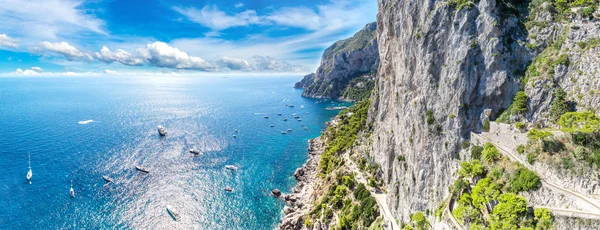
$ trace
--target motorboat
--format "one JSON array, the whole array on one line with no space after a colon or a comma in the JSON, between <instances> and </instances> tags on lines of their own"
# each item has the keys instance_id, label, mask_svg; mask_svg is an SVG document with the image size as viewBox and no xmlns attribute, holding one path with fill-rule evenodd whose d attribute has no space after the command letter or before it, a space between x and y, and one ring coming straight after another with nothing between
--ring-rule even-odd
<instances>
[{"instance_id":1,"label":"motorboat","mask_svg":"<svg viewBox=\"0 0 600 230\"><path fill-rule=\"evenodd\" d=\"M281 114L283 113L278 113L279 116L283 115Z\"/></svg>"},{"instance_id":2,"label":"motorboat","mask_svg":"<svg viewBox=\"0 0 600 230\"><path fill-rule=\"evenodd\" d=\"M287 121L289 119L285 118L284 117L283 121Z\"/></svg>"},{"instance_id":3,"label":"motorboat","mask_svg":"<svg viewBox=\"0 0 600 230\"><path fill-rule=\"evenodd\" d=\"M107 176L106 176L101 177L105 180L104 181L108 183L113 182L113 179Z\"/></svg>"},{"instance_id":4,"label":"motorboat","mask_svg":"<svg viewBox=\"0 0 600 230\"><path fill-rule=\"evenodd\" d=\"M296 120L299 122L300 122L303 120L301 119Z\"/></svg>"},{"instance_id":5,"label":"motorboat","mask_svg":"<svg viewBox=\"0 0 600 230\"><path fill-rule=\"evenodd\" d=\"M165 136L167 135L167 131L166 130L163 126L159 125L158 127L157 125L158 132L161 136Z\"/></svg>"},{"instance_id":6,"label":"motorboat","mask_svg":"<svg viewBox=\"0 0 600 230\"><path fill-rule=\"evenodd\" d=\"M238 170L238 167L237 167L233 165L226 165L225 168L231 170Z\"/></svg>"},{"instance_id":7,"label":"motorboat","mask_svg":"<svg viewBox=\"0 0 600 230\"><path fill-rule=\"evenodd\" d=\"M233 135L233 138L237 138L237 136L235 135Z\"/></svg>"},{"instance_id":8,"label":"motorboat","mask_svg":"<svg viewBox=\"0 0 600 230\"><path fill-rule=\"evenodd\" d=\"M291 108L294 108L294 105L293 104L288 106Z\"/></svg>"},{"instance_id":9,"label":"motorboat","mask_svg":"<svg viewBox=\"0 0 600 230\"><path fill-rule=\"evenodd\" d=\"M301 117L297 116L294 116L295 119L299 119Z\"/></svg>"},{"instance_id":10,"label":"motorboat","mask_svg":"<svg viewBox=\"0 0 600 230\"><path fill-rule=\"evenodd\" d=\"M305 130L307 130L307 127L302 128Z\"/></svg>"},{"instance_id":11,"label":"motorboat","mask_svg":"<svg viewBox=\"0 0 600 230\"><path fill-rule=\"evenodd\" d=\"M26 176L26 178L29 182L31 185L31 181L30 181L32 177L32 171L31 167L30 154L28 156L28 163L29 167L28 165L29 170Z\"/></svg>"},{"instance_id":12,"label":"motorboat","mask_svg":"<svg viewBox=\"0 0 600 230\"><path fill-rule=\"evenodd\" d=\"M276 125L272 124L271 123L270 127L274 127Z\"/></svg>"},{"instance_id":13,"label":"motorboat","mask_svg":"<svg viewBox=\"0 0 600 230\"><path fill-rule=\"evenodd\" d=\"M70 191L69 192L71 197L74 197L75 195L75 194L74 190L72 186L72 182L71 180Z\"/></svg>"},{"instance_id":14,"label":"motorboat","mask_svg":"<svg viewBox=\"0 0 600 230\"><path fill-rule=\"evenodd\" d=\"M198 150L196 149L192 149L190 150L189 151L189 152L195 154L195 155L199 155L202 153Z\"/></svg>"},{"instance_id":15,"label":"motorboat","mask_svg":"<svg viewBox=\"0 0 600 230\"><path fill-rule=\"evenodd\" d=\"M281 134L287 134L287 132L283 131L282 130Z\"/></svg>"},{"instance_id":16,"label":"motorboat","mask_svg":"<svg viewBox=\"0 0 600 230\"><path fill-rule=\"evenodd\" d=\"M146 173L147 173L151 172L147 169L141 166L135 166L135 168L139 171Z\"/></svg>"},{"instance_id":17,"label":"motorboat","mask_svg":"<svg viewBox=\"0 0 600 230\"><path fill-rule=\"evenodd\" d=\"M233 190L233 189L229 187L225 187L224 190L228 192L232 192Z\"/></svg>"},{"instance_id":18,"label":"motorboat","mask_svg":"<svg viewBox=\"0 0 600 230\"><path fill-rule=\"evenodd\" d=\"M179 213L172 207L168 205L166 206L166 210L173 220L178 221L176 220L180 219Z\"/></svg>"},{"instance_id":19,"label":"motorboat","mask_svg":"<svg viewBox=\"0 0 600 230\"><path fill-rule=\"evenodd\" d=\"M293 131L292 130L291 128L286 130L289 132Z\"/></svg>"},{"instance_id":20,"label":"motorboat","mask_svg":"<svg viewBox=\"0 0 600 230\"><path fill-rule=\"evenodd\" d=\"M268 119L270 117L268 116L264 116L265 119Z\"/></svg>"},{"instance_id":21,"label":"motorboat","mask_svg":"<svg viewBox=\"0 0 600 230\"><path fill-rule=\"evenodd\" d=\"M238 130L236 128L234 132L237 133L238 133Z\"/></svg>"}]
</instances>

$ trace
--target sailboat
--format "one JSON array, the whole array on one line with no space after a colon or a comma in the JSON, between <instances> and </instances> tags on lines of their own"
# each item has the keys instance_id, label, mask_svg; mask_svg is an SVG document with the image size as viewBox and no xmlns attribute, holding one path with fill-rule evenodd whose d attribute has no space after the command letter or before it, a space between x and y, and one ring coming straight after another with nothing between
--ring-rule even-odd
<instances>
[{"instance_id":1,"label":"sailboat","mask_svg":"<svg viewBox=\"0 0 600 230\"><path fill-rule=\"evenodd\" d=\"M72 186L72 182L71 180L70 191L70 196L73 197L75 196L75 194L74 190Z\"/></svg>"},{"instance_id":2,"label":"sailboat","mask_svg":"<svg viewBox=\"0 0 600 230\"><path fill-rule=\"evenodd\" d=\"M31 181L30 181L32 176L32 172L30 158L30 153L29 156L29 161L28 159L29 165L29 170L26 176L26 178L29 182L31 185Z\"/></svg>"}]
</instances>

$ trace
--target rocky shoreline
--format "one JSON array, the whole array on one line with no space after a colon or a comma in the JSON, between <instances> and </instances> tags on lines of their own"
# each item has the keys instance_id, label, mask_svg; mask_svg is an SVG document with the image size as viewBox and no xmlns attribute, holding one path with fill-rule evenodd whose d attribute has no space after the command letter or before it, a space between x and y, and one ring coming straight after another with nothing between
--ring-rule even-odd
<instances>
[{"instance_id":1,"label":"rocky shoreline","mask_svg":"<svg viewBox=\"0 0 600 230\"><path fill-rule=\"evenodd\" d=\"M294 176L298 182L292 190L292 194L286 194L282 196L286 203L286 205L283 211L284 215L281 220L278 229L291 230L302 229L304 225L304 216L309 212L314 199L313 192L314 184L316 180L318 164L320 160L321 156L324 151L324 142L324 141L319 137L309 140L308 159L306 163L295 171Z\"/></svg>"}]
</instances>

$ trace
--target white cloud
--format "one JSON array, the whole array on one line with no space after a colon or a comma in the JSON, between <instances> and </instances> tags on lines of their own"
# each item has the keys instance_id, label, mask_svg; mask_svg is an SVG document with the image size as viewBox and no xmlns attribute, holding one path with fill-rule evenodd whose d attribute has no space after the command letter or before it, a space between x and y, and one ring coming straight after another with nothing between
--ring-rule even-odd
<instances>
[{"instance_id":1,"label":"white cloud","mask_svg":"<svg viewBox=\"0 0 600 230\"><path fill-rule=\"evenodd\" d=\"M106 34L103 28L104 22L82 8L83 1L75 0L31 0L27 1L17 0L0 0L0 28L7 32L20 35L27 38L46 39L56 39L59 34L72 35L82 31L102 34Z\"/></svg>"},{"instance_id":2,"label":"white cloud","mask_svg":"<svg viewBox=\"0 0 600 230\"><path fill-rule=\"evenodd\" d=\"M296 72L309 71L306 67L299 65L293 65L288 63L284 61L280 61L268 56L259 56L257 55L253 57L254 65L254 69L257 71L262 71L285 72Z\"/></svg>"},{"instance_id":3,"label":"white cloud","mask_svg":"<svg viewBox=\"0 0 600 230\"><path fill-rule=\"evenodd\" d=\"M93 57L88 53L80 51L80 50L64 41L59 43L52 43L45 41L40 43L38 47L34 47L30 48L30 52L35 53L39 53L45 51L49 51L60 54L70 61L80 60L89 61L93 61Z\"/></svg>"},{"instance_id":4,"label":"white cloud","mask_svg":"<svg viewBox=\"0 0 600 230\"><path fill-rule=\"evenodd\" d=\"M5 34L0 34L0 47L6 47L17 48L19 40L15 39L10 37Z\"/></svg>"},{"instance_id":5,"label":"white cloud","mask_svg":"<svg viewBox=\"0 0 600 230\"><path fill-rule=\"evenodd\" d=\"M110 75L114 75L118 74L118 72L111 70L108 69L104 70L104 73Z\"/></svg>"},{"instance_id":6,"label":"white cloud","mask_svg":"<svg viewBox=\"0 0 600 230\"><path fill-rule=\"evenodd\" d=\"M322 23L325 23L324 18L312 9L303 7L289 7L280 9L265 17L268 20L273 22L274 24L292 27L303 28L310 30L316 30L322 27Z\"/></svg>"},{"instance_id":7,"label":"white cloud","mask_svg":"<svg viewBox=\"0 0 600 230\"><path fill-rule=\"evenodd\" d=\"M262 17L257 16L256 11L252 10L247 10L240 13L235 14L231 15L223 11L219 10L217 6L213 5L214 6L206 6L199 10L193 7L187 8L173 7L174 10L187 17L191 21L198 23L217 31L233 27L244 26L255 24L261 24L265 23Z\"/></svg>"},{"instance_id":8,"label":"white cloud","mask_svg":"<svg viewBox=\"0 0 600 230\"><path fill-rule=\"evenodd\" d=\"M28 76L33 76L38 75L40 74L35 71L31 70L28 69L24 70L23 70L20 68L19 68L14 72L13 73L17 75Z\"/></svg>"},{"instance_id":9,"label":"white cloud","mask_svg":"<svg viewBox=\"0 0 600 230\"><path fill-rule=\"evenodd\" d=\"M120 49L118 49L114 52L110 51L108 47L104 46L103 46L100 52L96 52L94 56L98 60L103 62L109 64L115 61L116 61L122 64L132 66L138 66L143 64L144 60L132 54Z\"/></svg>"},{"instance_id":10,"label":"white cloud","mask_svg":"<svg viewBox=\"0 0 600 230\"><path fill-rule=\"evenodd\" d=\"M241 2L238 3L234 5L237 9L238 8L243 7L245 5Z\"/></svg>"},{"instance_id":11,"label":"white cloud","mask_svg":"<svg viewBox=\"0 0 600 230\"><path fill-rule=\"evenodd\" d=\"M32 67L31 70L38 72L40 72L44 71L42 68L38 67Z\"/></svg>"},{"instance_id":12,"label":"white cloud","mask_svg":"<svg viewBox=\"0 0 600 230\"><path fill-rule=\"evenodd\" d=\"M224 56L219 59L216 63L219 67L224 68L231 70L248 70L250 66L250 64L245 60L236 58L226 57Z\"/></svg>"},{"instance_id":13,"label":"white cloud","mask_svg":"<svg viewBox=\"0 0 600 230\"><path fill-rule=\"evenodd\" d=\"M140 57L145 59L149 64L158 67L163 67L181 69L186 69L209 70L214 69L214 66L210 63L198 57L188 55L187 53L182 51L163 42L156 42L147 45L145 48L136 49L140 53Z\"/></svg>"}]
</instances>

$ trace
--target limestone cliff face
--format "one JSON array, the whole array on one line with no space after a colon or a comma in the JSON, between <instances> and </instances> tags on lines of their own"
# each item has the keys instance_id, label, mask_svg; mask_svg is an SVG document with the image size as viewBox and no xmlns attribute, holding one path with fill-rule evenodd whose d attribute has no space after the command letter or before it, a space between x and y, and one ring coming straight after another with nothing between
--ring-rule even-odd
<instances>
[{"instance_id":1,"label":"limestone cliff face","mask_svg":"<svg viewBox=\"0 0 600 230\"><path fill-rule=\"evenodd\" d=\"M379 56L376 35L376 23L369 23L352 37L345 40L338 41L325 50L322 56L321 62L316 73L305 76L303 80L295 85L296 88L304 88L303 96L317 98L340 98L342 94L352 80L363 75L376 72L379 62Z\"/></svg>"},{"instance_id":2,"label":"limestone cliff face","mask_svg":"<svg viewBox=\"0 0 600 230\"><path fill-rule=\"evenodd\" d=\"M398 220L407 222L411 212L433 210L448 194L448 188L455 177L461 143L469 138L469 131L481 129L482 119L487 119L484 115L484 110L491 110L491 115L496 116L510 105L513 97L519 89L519 71L524 70L534 54L525 47L526 34L516 15L507 10L508 5L496 0L481 0L474 4L461 6L449 5L450 1L430 0L409 1L379 0L379 11L377 19L377 36L380 63L370 116L374 126L371 153L373 160L381 165L381 177L387 185L388 203ZM401 162L399 155L405 156Z\"/></svg>"}]
</instances>

